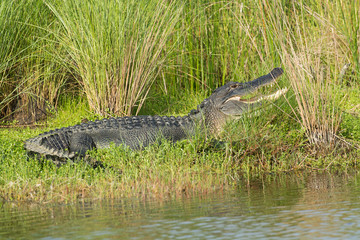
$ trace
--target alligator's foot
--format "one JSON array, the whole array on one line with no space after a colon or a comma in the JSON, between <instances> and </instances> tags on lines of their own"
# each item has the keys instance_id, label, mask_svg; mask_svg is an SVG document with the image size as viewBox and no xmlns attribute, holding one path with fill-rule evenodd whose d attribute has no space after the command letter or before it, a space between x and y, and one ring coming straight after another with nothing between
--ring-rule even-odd
<instances>
[{"instance_id":1,"label":"alligator's foot","mask_svg":"<svg viewBox=\"0 0 360 240\"><path fill-rule=\"evenodd\" d=\"M212 139L211 140L211 141L205 143L205 150L223 150L228 146L228 142L219 140L214 138Z\"/></svg>"},{"instance_id":2,"label":"alligator's foot","mask_svg":"<svg viewBox=\"0 0 360 240\"><path fill-rule=\"evenodd\" d=\"M228 147L229 143L225 141L222 141L214 138L208 141L201 141L197 146L197 153L207 152L212 151L223 151Z\"/></svg>"},{"instance_id":3,"label":"alligator's foot","mask_svg":"<svg viewBox=\"0 0 360 240\"><path fill-rule=\"evenodd\" d=\"M212 139L210 142L210 146L215 149L221 149L221 150L225 149L228 145L229 144L228 142L215 139Z\"/></svg>"},{"instance_id":4,"label":"alligator's foot","mask_svg":"<svg viewBox=\"0 0 360 240\"><path fill-rule=\"evenodd\" d=\"M90 166L95 169L102 169L107 170L105 169L111 170L115 172L120 175L124 172L120 169L112 166L108 166L106 165L102 162L95 159L88 155L86 155L83 160Z\"/></svg>"},{"instance_id":5,"label":"alligator's foot","mask_svg":"<svg viewBox=\"0 0 360 240\"><path fill-rule=\"evenodd\" d=\"M107 167L100 161L99 161L92 157L86 154L83 159L79 159L80 162L82 160L90 166L94 168L94 169L99 168L105 169Z\"/></svg>"}]
</instances>

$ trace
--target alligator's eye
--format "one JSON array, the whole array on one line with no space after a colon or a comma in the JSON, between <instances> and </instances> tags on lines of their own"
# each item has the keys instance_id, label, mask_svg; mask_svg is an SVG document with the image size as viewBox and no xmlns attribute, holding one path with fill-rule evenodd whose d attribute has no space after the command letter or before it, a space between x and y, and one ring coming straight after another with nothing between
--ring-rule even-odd
<instances>
[{"instance_id":1,"label":"alligator's eye","mask_svg":"<svg viewBox=\"0 0 360 240\"><path fill-rule=\"evenodd\" d=\"M236 84L234 84L229 87L232 89L234 89L238 87L238 85Z\"/></svg>"}]
</instances>

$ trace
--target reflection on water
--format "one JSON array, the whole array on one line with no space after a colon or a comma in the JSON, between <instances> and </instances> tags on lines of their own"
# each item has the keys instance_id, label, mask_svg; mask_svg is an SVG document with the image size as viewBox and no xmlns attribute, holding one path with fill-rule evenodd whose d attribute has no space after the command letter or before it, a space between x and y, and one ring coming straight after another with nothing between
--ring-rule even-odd
<instances>
[{"instance_id":1,"label":"reflection on water","mask_svg":"<svg viewBox=\"0 0 360 240\"><path fill-rule=\"evenodd\" d=\"M202 195L164 201L146 201L138 199L127 199L67 205L48 206L44 207L27 205L19 206L11 206L7 204L0 206L0 239L133 239L228 239L259 238L276 239L280 238L291 239L303 238L308 239L321 238L356 239L360 234L360 205L359 174L339 175L327 173L293 173L276 176L268 176L251 182L250 186L241 186L232 192L220 192L210 195Z\"/></svg>"}]
</instances>

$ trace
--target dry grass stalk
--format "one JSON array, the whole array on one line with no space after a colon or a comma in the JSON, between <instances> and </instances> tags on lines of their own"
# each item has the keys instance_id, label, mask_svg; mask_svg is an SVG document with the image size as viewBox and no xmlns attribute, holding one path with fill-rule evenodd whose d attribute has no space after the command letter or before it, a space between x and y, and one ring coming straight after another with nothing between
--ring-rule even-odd
<instances>
[{"instance_id":1,"label":"dry grass stalk","mask_svg":"<svg viewBox=\"0 0 360 240\"><path fill-rule=\"evenodd\" d=\"M328 22L322 19L318 22L320 25L318 30L321 34L318 36L311 35L306 31L306 27L301 23L304 21L303 16L294 14L296 26L294 31L286 33L291 37L281 42L282 60L294 91L297 104L297 108L292 110L293 112L304 129L309 142L313 145L321 149L332 149L336 146L338 138L337 135L341 121L341 111L339 111L339 105L341 101L335 85L338 75L342 67L339 63L340 59L344 59L343 44L341 37ZM287 24L290 30L290 23L288 20ZM290 39L299 39L295 42Z\"/></svg>"}]
</instances>

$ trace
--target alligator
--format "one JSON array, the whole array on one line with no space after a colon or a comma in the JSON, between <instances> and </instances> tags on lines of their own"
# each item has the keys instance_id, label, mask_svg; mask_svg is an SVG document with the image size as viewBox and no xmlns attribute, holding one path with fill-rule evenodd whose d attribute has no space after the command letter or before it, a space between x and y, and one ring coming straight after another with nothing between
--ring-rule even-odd
<instances>
[{"instance_id":1,"label":"alligator","mask_svg":"<svg viewBox=\"0 0 360 240\"><path fill-rule=\"evenodd\" d=\"M137 116L113 118L108 118L100 120L92 121L78 125L53 130L41 134L33 138L26 140L24 146L28 153L43 156L49 158L60 158L65 160L84 157L87 151L96 148L108 148L111 144L124 146L134 150L140 149L156 142L160 142L162 138L175 142L193 136L199 131L205 131L209 134L215 136L219 135L228 121L239 118L245 113L257 108L261 106L264 100L273 100L284 94L288 90L285 88L279 90L272 94L245 99L244 96L252 94L259 88L273 83L284 71L280 68L275 68L268 74L246 83L234 82L230 82L214 90L213 93L187 115L181 117L167 116Z\"/></svg>"}]
</instances>

